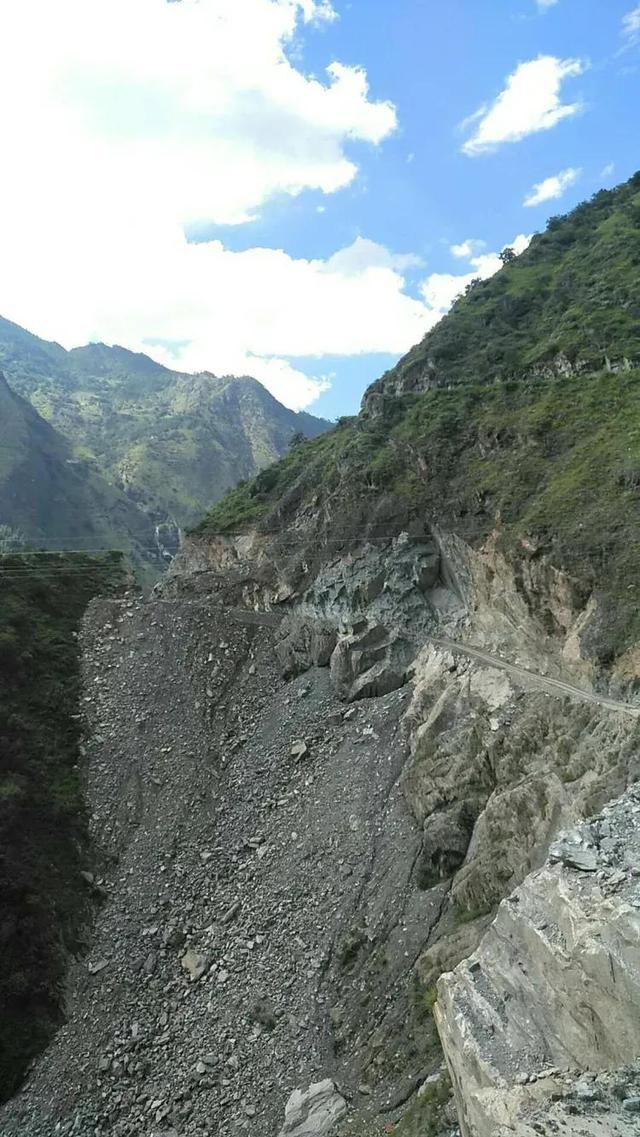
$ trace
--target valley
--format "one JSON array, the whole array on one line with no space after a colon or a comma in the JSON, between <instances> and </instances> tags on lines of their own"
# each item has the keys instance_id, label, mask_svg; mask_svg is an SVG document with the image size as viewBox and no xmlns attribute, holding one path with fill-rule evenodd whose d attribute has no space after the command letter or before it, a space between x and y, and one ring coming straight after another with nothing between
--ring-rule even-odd
<instances>
[{"instance_id":1,"label":"valley","mask_svg":"<svg viewBox=\"0 0 640 1137\"><path fill-rule=\"evenodd\" d=\"M639 561L640 174L553 223L493 278L474 285L410 354L368 390L360 414L291 447L280 461L233 489L192 526L166 573L149 593L129 579L116 595L95 596L78 626L77 657L88 839L81 877L92 895L94 924L84 950L68 951L64 1023L0 1115L1 1137L373 1137L527 1137L548 1133L629 1137L636 1132L640 1082L639 969L640 665L637 589Z\"/></svg>"}]
</instances>

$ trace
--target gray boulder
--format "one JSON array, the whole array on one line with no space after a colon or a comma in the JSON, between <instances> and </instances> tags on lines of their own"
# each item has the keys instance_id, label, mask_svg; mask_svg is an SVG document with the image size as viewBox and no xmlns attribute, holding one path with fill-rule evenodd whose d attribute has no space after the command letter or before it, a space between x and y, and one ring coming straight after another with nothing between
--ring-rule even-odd
<instances>
[{"instance_id":1,"label":"gray boulder","mask_svg":"<svg viewBox=\"0 0 640 1137\"><path fill-rule=\"evenodd\" d=\"M357 629L339 639L331 658L330 666L333 685L340 698L349 701L363 698L380 697L403 686L406 680L408 669L416 654L415 646L403 637L390 633L383 625L375 624Z\"/></svg>"},{"instance_id":2,"label":"gray boulder","mask_svg":"<svg viewBox=\"0 0 640 1137\"><path fill-rule=\"evenodd\" d=\"M313 1084L305 1091L296 1088L286 1104L284 1125L278 1137L328 1137L346 1113L347 1107L344 1098L338 1093L334 1083L329 1079Z\"/></svg>"}]
</instances>

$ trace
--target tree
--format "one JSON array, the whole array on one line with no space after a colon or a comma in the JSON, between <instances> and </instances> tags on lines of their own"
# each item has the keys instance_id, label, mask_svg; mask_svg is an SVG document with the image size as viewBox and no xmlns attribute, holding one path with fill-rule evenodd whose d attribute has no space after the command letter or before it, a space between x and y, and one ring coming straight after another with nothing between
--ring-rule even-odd
<instances>
[{"instance_id":1,"label":"tree","mask_svg":"<svg viewBox=\"0 0 640 1137\"><path fill-rule=\"evenodd\" d=\"M463 295L468 296L478 285L482 283L482 279L478 277L474 277L465 287Z\"/></svg>"},{"instance_id":2,"label":"tree","mask_svg":"<svg viewBox=\"0 0 640 1137\"><path fill-rule=\"evenodd\" d=\"M511 263L515 260L517 255L512 247L505 247L499 255L499 258L504 266Z\"/></svg>"}]
</instances>

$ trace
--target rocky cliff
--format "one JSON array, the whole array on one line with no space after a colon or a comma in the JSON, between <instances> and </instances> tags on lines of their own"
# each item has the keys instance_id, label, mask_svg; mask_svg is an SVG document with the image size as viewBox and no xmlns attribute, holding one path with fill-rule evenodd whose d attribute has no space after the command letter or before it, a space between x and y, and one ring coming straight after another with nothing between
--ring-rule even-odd
<instances>
[{"instance_id":1,"label":"rocky cliff","mask_svg":"<svg viewBox=\"0 0 640 1137\"><path fill-rule=\"evenodd\" d=\"M247 547L226 540L187 574L183 563L156 599L95 603L84 631L90 801L94 842L102 857L94 878L103 900L90 956L78 960L69 977L69 1020L21 1093L2 1114L2 1134L126 1134L278 1133L367 1133L386 1126L406 1134L454 1132L455 1121L432 1011L438 977L475 950L501 899L543 863L551 839L637 778L637 715L592 687L590 667L579 656L582 611L570 612L567 583L550 573L543 607L565 607L564 639L549 636L492 552L480 558L453 536L439 535L426 543L399 536L327 562L311 587L293 600L270 552L253 547L256 569L247 583ZM325 1079L338 1089L322 1091L320 1108L304 1094Z\"/></svg>"},{"instance_id":2,"label":"rocky cliff","mask_svg":"<svg viewBox=\"0 0 640 1137\"><path fill-rule=\"evenodd\" d=\"M550 861L501 903L497 916L476 953L439 981L436 1017L452 1075L464 1137L533 1137L537 1133L622 1135L637 1133L640 1122L640 881L640 789L637 785L586 824L562 836L552 847Z\"/></svg>"}]
</instances>

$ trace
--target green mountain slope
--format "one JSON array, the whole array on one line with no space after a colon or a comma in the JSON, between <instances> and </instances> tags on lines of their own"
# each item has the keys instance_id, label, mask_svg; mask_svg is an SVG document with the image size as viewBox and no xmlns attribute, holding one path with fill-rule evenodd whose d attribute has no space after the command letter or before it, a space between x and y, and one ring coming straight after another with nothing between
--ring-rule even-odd
<instances>
[{"instance_id":1,"label":"green mountain slope","mask_svg":"<svg viewBox=\"0 0 640 1137\"><path fill-rule=\"evenodd\" d=\"M30 1061L49 1040L62 1019L64 980L70 953L78 950L91 917L91 890L79 874L87 868L88 846L86 818L81 789L80 676L77 633L85 607L92 596L121 588L124 579L119 554L92 557L83 555L27 554L0 557L0 958L0 1102L16 1088Z\"/></svg>"},{"instance_id":2,"label":"green mountain slope","mask_svg":"<svg viewBox=\"0 0 640 1137\"><path fill-rule=\"evenodd\" d=\"M119 548L131 554L138 562L158 559L154 551L154 528L149 519L119 490L107 483L90 463L75 457L69 443L22 398L13 391L0 372L0 524L23 536L28 542L56 548L104 549Z\"/></svg>"},{"instance_id":3,"label":"green mountain slope","mask_svg":"<svg viewBox=\"0 0 640 1137\"><path fill-rule=\"evenodd\" d=\"M640 223L640 173L615 190L601 191L566 217L550 219L546 232L535 237L528 250L492 278L471 288L463 300L391 371L371 387L365 398L365 407L372 406L379 397L423 389L426 385L466 382L492 382L528 373L533 377L575 370L584 371L640 360L640 248L637 240Z\"/></svg>"},{"instance_id":4,"label":"green mountain slope","mask_svg":"<svg viewBox=\"0 0 640 1137\"><path fill-rule=\"evenodd\" d=\"M601 616L591 651L604 664L640 639L640 310L640 174L615 190L600 193L563 219L554 219L525 253L490 280L473 287L433 331L366 394L361 414L320 438L297 447L283 461L235 491L213 509L198 531L202 534L248 528L281 531L313 501L317 540L330 528L333 547L353 545L354 535L396 533L402 527L434 524L449 528L474 545L494 533L499 547L511 557L547 558L571 574L579 594L598 597Z\"/></svg>"},{"instance_id":5,"label":"green mountain slope","mask_svg":"<svg viewBox=\"0 0 640 1137\"><path fill-rule=\"evenodd\" d=\"M285 453L294 433L313 437L327 429L328 423L306 414L296 414L280 404L252 378L220 378L209 374L187 375L171 371L142 354L96 343L67 352L57 344L49 343L0 318L0 364L15 390L30 400L42 416L73 442L76 456L94 460L103 475L159 522L169 520L180 526L197 522L209 506L240 480L247 478Z\"/></svg>"}]
</instances>

